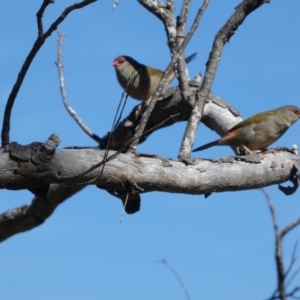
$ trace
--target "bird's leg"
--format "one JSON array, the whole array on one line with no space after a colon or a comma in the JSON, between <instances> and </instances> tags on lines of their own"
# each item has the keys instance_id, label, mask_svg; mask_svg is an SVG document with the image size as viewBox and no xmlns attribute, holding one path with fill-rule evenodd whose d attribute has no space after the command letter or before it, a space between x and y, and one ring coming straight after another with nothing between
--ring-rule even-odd
<instances>
[{"instance_id":1,"label":"bird's leg","mask_svg":"<svg viewBox=\"0 0 300 300\"><path fill-rule=\"evenodd\" d=\"M244 145L241 145L241 146L246 152L246 153L250 154L254 154L253 153L249 148Z\"/></svg>"}]
</instances>

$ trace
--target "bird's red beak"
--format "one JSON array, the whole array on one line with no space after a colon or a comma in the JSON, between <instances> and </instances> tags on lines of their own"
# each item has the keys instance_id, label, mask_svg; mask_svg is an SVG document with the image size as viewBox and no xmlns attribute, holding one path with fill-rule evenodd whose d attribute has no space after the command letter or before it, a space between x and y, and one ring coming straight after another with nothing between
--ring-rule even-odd
<instances>
[{"instance_id":1,"label":"bird's red beak","mask_svg":"<svg viewBox=\"0 0 300 300\"><path fill-rule=\"evenodd\" d=\"M112 66L116 66L115 67L119 65L118 61L116 60L115 60L112 65Z\"/></svg>"}]
</instances>

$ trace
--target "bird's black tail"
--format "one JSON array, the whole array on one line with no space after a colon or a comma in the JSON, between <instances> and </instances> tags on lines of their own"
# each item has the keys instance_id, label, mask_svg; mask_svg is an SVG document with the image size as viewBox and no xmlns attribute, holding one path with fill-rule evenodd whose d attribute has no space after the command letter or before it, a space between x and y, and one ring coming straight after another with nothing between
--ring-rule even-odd
<instances>
[{"instance_id":1,"label":"bird's black tail","mask_svg":"<svg viewBox=\"0 0 300 300\"><path fill-rule=\"evenodd\" d=\"M194 53L185 58L185 62L188 63L195 59L197 55L197 52Z\"/></svg>"},{"instance_id":2,"label":"bird's black tail","mask_svg":"<svg viewBox=\"0 0 300 300\"><path fill-rule=\"evenodd\" d=\"M192 152L201 151L214 146L219 145L219 140L215 140L217 141L214 141L199 147L193 150L192 151Z\"/></svg>"}]
</instances>

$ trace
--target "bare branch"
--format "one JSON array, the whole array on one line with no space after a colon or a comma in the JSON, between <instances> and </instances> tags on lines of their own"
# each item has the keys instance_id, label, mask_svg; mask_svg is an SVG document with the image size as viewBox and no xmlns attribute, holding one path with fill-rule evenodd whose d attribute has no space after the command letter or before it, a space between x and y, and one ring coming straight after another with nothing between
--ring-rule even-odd
<instances>
[{"instance_id":1,"label":"bare branch","mask_svg":"<svg viewBox=\"0 0 300 300\"><path fill-rule=\"evenodd\" d=\"M296 296L295 294L299 291L300 291L300 286L295 287L291 292L290 292L286 294L286 298L290 298L288 297L295 299L300 299L300 296ZM281 296L279 295L274 294L273 296L267 299L268 300L278 300L276 299L282 300Z\"/></svg>"},{"instance_id":2,"label":"bare branch","mask_svg":"<svg viewBox=\"0 0 300 300\"><path fill-rule=\"evenodd\" d=\"M15 83L8 98L6 105L3 119L3 123L1 135L2 143L2 147L8 144L10 139L9 136L10 128L10 124L11 114L14 103L24 79L31 64L36 55L46 40L58 26L67 17L69 13L73 11L84 7L98 0L85 0L74 4L66 8L61 14L51 25L47 31L41 36L40 35L43 30L42 27L41 18L40 14L43 13L46 7L45 0L38 12L39 15L37 16L38 22L38 36L24 62L21 68Z\"/></svg>"},{"instance_id":3,"label":"bare branch","mask_svg":"<svg viewBox=\"0 0 300 300\"><path fill-rule=\"evenodd\" d=\"M56 64L58 69L59 77L60 89L63 101L63 103L65 107L69 113L77 123L83 130L83 131L99 144L101 143L102 139L94 133L93 133L91 129L86 126L82 120L77 114L76 112L70 105L67 98L67 93L65 87L65 81L63 72L63 68L64 66L62 60L62 46L65 35L61 33L57 29L58 36L59 34L58 45L57 59Z\"/></svg>"},{"instance_id":4,"label":"bare branch","mask_svg":"<svg viewBox=\"0 0 300 300\"><path fill-rule=\"evenodd\" d=\"M292 255L291 261L288 267L286 272L285 273L285 277L286 279L292 269L297 259L296 257L296 253L298 244L298 241L297 241L294 246L293 252ZM287 282L287 287L288 285L290 282L290 280L288 284Z\"/></svg>"},{"instance_id":5,"label":"bare branch","mask_svg":"<svg viewBox=\"0 0 300 300\"><path fill-rule=\"evenodd\" d=\"M210 0L204 0L199 10L198 11L194 21L193 22L192 26L189 31L181 46L183 50L185 48L198 27L202 17L210 2Z\"/></svg>"},{"instance_id":6,"label":"bare branch","mask_svg":"<svg viewBox=\"0 0 300 300\"><path fill-rule=\"evenodd\" d=\"M261 190L265 196L267 200L271 215L272 219L273 227L274 227L274 231L276 234L279 230L279 227L277 218L275 209L274 207L270 196L266 189L261 189Z\"/></svg>"},{"instance_id":7,"label":"bare branch","mask_svg":"<svg viewBox=\"0 0 300 300\"><path fill-rule=\"evenodd\" d=\"M297 226L300 222L299 218L293 222L284 229L280 231L277 218L275 210L270 196L267 191L263 187L262 191L267 199L269 208L271 213L272 219L275 235L275 243L276 245L275 256L277 272L277 288L269 299L270 300L280 299L283 300L287 299L289 297L296 298L295 294L299 289L299 287L294 288L290 293L286 293L286 288L298 274L300 271L300 267L296 269L292 275L287 283L285 283L288 275L291 271L296 261L296 255L297 243L295 244L293 252L291 261L288 268L286 272L284 271L283 254L283 246L282 244L284 235Z\"/></svg>"},{"instance_id":8,"label":"bare branch","mask_svg":"<svg viewBox=\"0 0 300 300\"><path fill-rule=\"evenodd\" d=\"M137 130L134 136L134 142L130 146L131 150L135 150L139 142L139 138L142 134L145 128L149 118L152 112L159 97L161 96L166 78L168 73L178 59L183 53L184 49L198 25L201 17L204 11L207 6L209 1L204 1L203 5L198 13L195 21L193 25L193 30L190 30L188 36L183 43L181 47L177 50L176 43L176 39L177 33L175 25L173 13L174 13L174 2L172 1L167 2L167 6L161 3L159 5L156 1L138 0L141 4L151 12L160 18L163 22L167 33L169 45L171 52L173 56L172 62L169 64L162 77L155 93L151 100L151 101L142 117ZM185 64L182 57L179 72L181 73L180 78L180 82L185 82L184 87L186 91L188 88L187 81L187 77L185 74ZM192 94L189 90L188 95Z\"/></svg>"},{"instance_id":9,"label":"bare branch","mask_svg":"<svg viewBox=\"0 0 300 300\"><path fill-rule=\"evenodd\" d=\"M36 200L31 205L20 208L0 216L0 240L8 237L13 234L30 229L41 224L53 211L58 204L67 198L62 198L60 191L57 195L49 194L55 184L61 183L63 188L72 193L81 189L88 183L92 183L116 196L124 202L128 193L129 195L126 211L133 213L139 205L139 194L154 191L160 191L177 193L204 194L215 192L246 190L283 182L289 179L290 172L295 163L295 157L292 153L281 151L266 154L262 157L257 156L229 157L214 161L204 160L191 160L189 165L154 155L146 155L133 153L121 154L117 153L118 158L107 162L103 171L97 168L84 174L83 170L89 170L95 164L102 161L106 152L98 149L55 149L59 141L57 137L53 136L45 143L34 143L25 147L12 142L4 149L0 150L0 180L3 188L16 190L21 189L30 189L36 196ZM109 151L110 155L114 156L114 151ZM286 168L281 168L283 163ZM49 199L53 196L53 202Z\"/></svg>"},{"instance_id":10,"label":"bare branch","mask_svg":"<svg viewBox=\"0 0 300 300\"><path fill-rule=\"evenodd\" d=\"M175 7L174 0L168 1L166 5L162 3L158 3L155 1L142 0L138 0L140 4L146 8L149 11L158 17L164 24L168 39L170 50L175 49L175 44L176 32L174 18L174 11ZM137 146L151 114L159 97L162 95L163 90L166 79L169 72L178 58L178 56L174 56L171 62L168 66L164 72L162 77L158 85L157 89L144 113L139 124L138 128L133 137L133 141L129 147L134 151ZM175 54L174 52L171 53Z\"/></svg>"},{"instance_id":11,"label":"bare branch","mask_svg":"<svg viewBox=\"0 0 300 300\"><path fill-rule=\"evenodd\" d=\"M150 12L152 13L158 18L162 21L163 21L166 16L167 13L168 15L168 11L166 9L166 5L162 2L158 3L156 0L138 0L139 3Z\"/></svg>"},{"instance_id":12,"label":"bare branch","mask_svg":"<svg viewBox=\"0 0 300 300\"><path fill-rule=\"evenodd\" d=\"M38 33L38 37L42 37L44 33L42 19L44 12L48 5L52 3L53 5L54 1L55 0L44 0L40 8L36 14L37 19Z\"/></svg>"},{"instance_id":13,"label":"bare branch","mask_svg":"<svg viewBox=\"0 0 300 300\"><path fill-rule=\"evenodd\" d=\"M171 271L180 285L184 293L187 300L191 300L190 296L187 289L186 288L184 283L177 272L172 266L173 265L169 264L167 260L163 259L160 261L159 262L167 266Z\"/></svg>"},{"instance_id":14,"label":"bare branch","mask_svg":"<svg viewBox=\"0 0 300 300\"><path fill-rule=\"evenodd\" d=\"M143 103L147 106L140 121L137 129L130 143L129 148L134 152L136 148L139 143L140 139L143 134L145 128L155 106L158 100L162 94L163 92L165 82L167 78L167 76L169 72L173 66L173 60L168 66L163 74L159 83L157 89L150 102L151 103Z\"/></svg>"},{"instance_id":15,"label":"bare branch","mask_svg":"<svg viewBox=\"0 0 300 300\"><path fill-rule=\"evenodd\" d=\"M282 230L281 232L282 236L283 236L293 229L300 224L300 218L295 220L294 221L283 229Z\"/></svg>"},{"instance_id":16,"label":"bare branch","mask_svg":"<svg viewBox=\"0 0 300 300\"><path fill-rule=\"evenodd\" d=\"M42 224L54 211L62 202L66 200L79 191L84 188L84 186L72 185L51 184L48 190L44 190L41 195L35 197L30 205L25 205L12 210L6 212L0 215L0 242L5 240L10 237L18 233L24 232L29 230Z\"/></svg>"},{"instance_id":17,"label":"bare branch","mask_svg":"<svg viewBox=\"0 0 300 300\"><path fill-rule=\"evenodd\" d=\"M185 73L186 68L186 64L183 58L183 57L180 56L178 60L177 67L178 77L179 81L179 85L182 95L183 99L187 102L191 102L189 103L195 102L196 96L196 95L189 86L188 82L188 78L186 72ZM183 27L183 25L179 25L179 31L177 31L177 49L181 49L183 51L198 27L201 19L205 11L208 6L210 1L208 0L204 0L200 8L197 13L196 17L186 37L183 41L182 44L179 44L179 39L182 34L183 37L183 33L181 31L181 27ZM184 3L183 5L184 16L186 10L184 6L187 3ZM178 23L183 22L181 18ZM179 158L183 155L179 154ZM185 136L184 135L183 140L185 140ZM186 16L181 17L184 19L185 17Z\"/></svg>"},{"instance_id":18,"label":"bare branch","mask_svg":"<svg viewBox=\"0 0 300 300\"><path fill-rule=\"evenodd\" d=\"M286 284L287 287L295 278L299 273L300 271L300 267L298 267L294 272L287 283Z\"/></svg>"},{"instance_id":19,"label":"bare branch","mask_svg":"<svg viewBox=\"0 0 300 300\"><path fill-rule=\"evenodd\" d=\"M114 11L119 4L119 1L117 0L115 0L114 4L113 5L113 9Z\"/></svg>"},{"instance_id":20,"label":"bare branch","mask_svg":"<svg viewBox=\"0 0 300 300\"><path fill-rule=\"evenodd\" d=\"M237 29L243 22L250 13L258 8L263 4L271 0L243 0L241 3L233 14L217 34L213 44L212 50L209 56L203 82L200 88L198 97L185 131L185 137L182 143L179 158L184 159L189 158L195 137L198 125L202 118L203 110L205 102L211 90L212 85L222 54L225 43L228 42Z\"/></svg>"},{"instance_id":21,"label":"bare branch","mask_svg":"<svg viewBox=\"0 0 300 300\"><path fill-rule=\"evenodd\" d=\"M185 27L188 14L190 8L191 0L184 0L181 11L180 15L177 19L176 29L177 33L177 38L176 42L177 46L179 46L181 45L185 35Z\"/></svg>"},{"instance_id":22,"label":"bare branch","mask_svg":"<svg viewBox=\"0 0 300 300\"><path fill-rule=\"evenodd\" d=\"M154 131L164 127L170 126L177 122L187 121L193 106L194 102L188 102L183 100L180 90L177 88L172 88L165 93L166 98L156 102L156 104L148 120L142 136L141 137L139 143L144 142ZM232 126L242 120L238 112L221 98L210 94L210 97L204 111L205 118L203 121L206 126L215 131L220 135L224 135ZM140 126L140 121L143 114L143 104L138 104L132 111L117 127L114 132L111 143L111 149L118 150L122 149L134 135L136 131L136 128ZM102 139L100 146L103 149L107 147L110 132L108 132ZM199 86L199 83L195 82L190 82L190 85L194 85L193 90Z\"/></svg>"},{"instance_id":23,"label":"bare branch","mask_svg":"<svg viewBox=\"0 0 300 300\"><path fill-rule=\"evenodd\" d=\"M271 213L274 230L275 236L275 241L276 247L275 252L275 256L277 271L277 291L275 291L275 294L278 290L281 300L286 300L285 280L285 276L283 258L282 237L281 231L279 229L278 222L275 210L270 196L266 189L261 189L265 196L267 200L269 208Z\"/></svg>"}]
</instances>

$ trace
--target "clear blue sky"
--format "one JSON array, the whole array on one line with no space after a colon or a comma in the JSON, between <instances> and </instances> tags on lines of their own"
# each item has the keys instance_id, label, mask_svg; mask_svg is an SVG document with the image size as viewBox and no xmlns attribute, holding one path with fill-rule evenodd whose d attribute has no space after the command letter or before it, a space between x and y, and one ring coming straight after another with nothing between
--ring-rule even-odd
<instances>
[{"instance_id":1,"label":"clear blue sky","mask_svg":"<svg viewBox=\"0 0 300 300\"><path fill-rule=\"evenodd\" d=\"M125 215L121 226L119 220L122 209L120 202L92 185L62 204L43 225L28 232L14 236L0 245L0 294L5 300L102 299L185 299L183 292L170 271L157 261L165 258L179 273L193 299L219 300L223 299L242 300L264 299L273 292L276 282L274 254L274 237L270 215L265 198L260 190L214 194L209 197L158 193L143 194L141 211L134 215ZM135 1L119 0L119 6L112 12L113 0L98 2L71 14L59 29L67 35L64 44L64 57L66 85L70 103L89 127L101 136L109 130L122 91L116 80L112 62L115 57L122 54L129 55L146 64L163 69L169 63L170 57L162 24ZM282 1L274 0L252 14L237 31L225 48L213 87L213 93L223 98L240 111L244 119L256 113L286 104L300 105L300 35L299 0ZM96 145L79 128L63 107L59 91L57 71L54 63L56 59L57 35L53 34L40 51L26 77L15 104L12 117L11 139L23 144L45 140L55 131L62 139L60 146ZM35 14L42 1L20 1L12 0L1 3L0 33L0 112L4 109L7 98L20 68L37 34ZM231 14L238 1L214 0L210 5L197 32L187 49L187 55L198 50L198 58L189 65L190 76L205 71L205 65L215 34ZM176 158L185 124L181 123L153 134L143 145L138 146L138 151ZM268 189L274 201L281 226L285 226L299 216L299 192L287 198L275 186ZM3 191L0 206L2 212L32 201L32 193L25 191ZM300 146L300 123L296 123L274 146L290 146L295 143ZM57 1L48 7L44 17L45 29L50 24L71 1ZM294 243L299 238L299 228L285 239L285 261L288 265ZM197 136L196 146L217 138L215 133L200 125ZM233 154L228 147L216 147L201 153L202 157L219 157ZM193 1L189 23L194 17L200 1ZM129 99L124 116L138 103ZM176 1L179 10L180 1Z\"/></svg>"}]
</instances>

